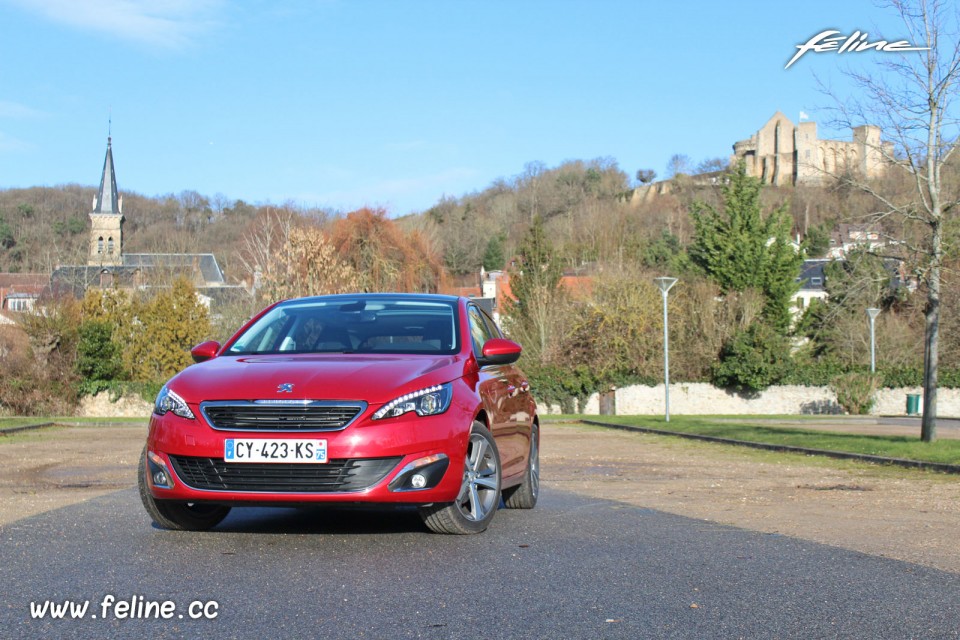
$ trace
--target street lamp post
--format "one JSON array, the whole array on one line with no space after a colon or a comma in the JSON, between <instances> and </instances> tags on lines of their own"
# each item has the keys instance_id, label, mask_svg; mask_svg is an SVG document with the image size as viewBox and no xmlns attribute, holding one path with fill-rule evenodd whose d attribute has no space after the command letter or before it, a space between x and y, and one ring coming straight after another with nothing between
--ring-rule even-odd
<instances>
[{"instance_id":1,"label":"street lamp post","mask_svg":"<svg viewBox=\"0 0 960 640\"><path fill-rule=\"evenodd\" d=\"M878 308L867 308L866 311L869 321L870 334L871 356L871 363L870 368L871 374L875 373L876 364L875 349L875 320L881 310Z\"/></svg>"},{"instance_id":2,"label":"street lamp post","mask_svg":"<svg viewBox=\"0 0 960 640\"><path fill-rule=\"evenodd\" d=\"M658 277L653 279L661 292L663 300L664 362L665 398L665 421L669 422L670 417L669 404L669 350L668 327L668 307L667 300L669 290L677 283L677 278L669 277Z\"/></svg>"}]
</instances>

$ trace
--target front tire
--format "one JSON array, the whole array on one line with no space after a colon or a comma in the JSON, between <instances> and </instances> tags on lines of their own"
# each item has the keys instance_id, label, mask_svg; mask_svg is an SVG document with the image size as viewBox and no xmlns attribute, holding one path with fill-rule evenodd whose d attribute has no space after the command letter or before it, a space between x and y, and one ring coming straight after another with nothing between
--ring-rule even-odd
<instances>
[{"instance_id":1,"label":"front tire","mask_svg":"<svg viewBox=\"0 0 960 640\"><path fill-rule=\"evenodd\" d=\"M421 517L428 528L436 533L464 535L480 533L486 529L493 518L499 505L501 493L501 470L499 453L492 435L482 422L475 421L472 426L465 458L462 483L459 494L453 503L428 505L420 509Z\"/></svg>"},{"instance_id":2,"label":"front tire","mask_svg":"<svg viewBox=\"0 0 960 640\"><path fill-rule=\"evenodd\" d=\"M513 509L533 509L537 503L539 492L539 433L538 426L534 423L531 430L531 436L530 447L526 470L523 481L520 485L504 490L503 494L505 507Z\"/></svg>"},{"instance_id":3,"label":"front tire","mask_svg":"<svg viewBox=\"0 0 960 640\"><path fill-rule=\"evenodd\" d=\"M138 480L138 485L141 500L148 514L159 527L173 530L204 531L212 528L221 522L230 512L230 507L210 504L159 500L155 499L150 491L147 480L146 447L140 457Z\"/></svg>"}]
</instances>

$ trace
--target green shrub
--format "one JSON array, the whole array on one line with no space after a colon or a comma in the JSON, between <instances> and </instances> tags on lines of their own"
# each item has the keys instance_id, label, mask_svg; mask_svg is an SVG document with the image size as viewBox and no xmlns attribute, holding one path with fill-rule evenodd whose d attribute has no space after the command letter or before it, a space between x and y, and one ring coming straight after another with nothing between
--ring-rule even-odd
<instances>
[{"instance_id":1,"label":"green shrub","mask_svg":"<svg viewBox=\"0 0 960 640\"><path fill-rule=\"evenodd\" d=\"M868 415L874 403L875 392L882 386L882 377L876 374L852 372L837 376L831 383L831 387L836 394L838 403L847 413L855 415Z\"/></svg>"},{"instance_id":2,"label":"green shrub","mask_svg":"<svg viewBox=\"0 0 960 640\"><path fill-rule=\"evenodd\" d=\"M620 387L635 384L655 384L654 380L639 377L633 374L622 372L611 373L603 376L597 376L591 368L584 366L568 367L552 365L539 365L531 363L521 363L523 370L528 376L534 398L539 402L548 404L559 405L563 413L574 413L582 410L590 395L607 390L612 386Z\"/></svg>"},{"instance_id":3,"label":"green shrub","mask_svg":"<svg viewBox=\"0 0 960 640\"><path fill-rule=\"evenodd\" d=\"M869 366L865 364L854 366L846 365L831 359L814 362L794 363L780 381L781 384L808 386L829 386L837 376L854 373L869 374ZM880 367L877 372L881 375L883 388L922 387L922 368L903 366L900 367ZM960 369L948 368L941 368L938 375L938 388L960 388Z\"/></svg>"},{"instance_id":4,"label":"green shrub","mask_svg":"<svg viewBox=\"0 0 960 640\"><path fill-rule=\"evenodd\" d=\"M86 381L94 382L114 380L122 376L122 369L121 350L118 344L113 341L113 325L103 321L89 320L80 323L76 367L77 373Z\"/></svg>"},{"instance_id":5,"label":"green shrub","mask_svg":"<svg viewBox=\"0 0 960 640\"><path fill-rule=\"evenodd\" d=\"M890 388L915 387L922 386L922 369L918 367L893 367L880 369L883 375L883 386ZM945 370L941 370L938 381L940 386L953 386L946 384L952 376L955 380L955 375L951 376Z\"/></svg>"},{"instance_id":6,"label":"green shrub","mask_svg":"<svg viewBox=\"0 0 960 640\"><path fill-rule=\"evenodd\" d=\"M781 381L787 373L790 364L789 347L787 340L764 323L755 323L743 331L737 332L722 348L719 361L712 368L712 380L715 386L726 388L733 388L743 391L753 392L760 391Z\"/></svg>"},{"instance_id":7,"label":"green shrub","mask_svg":"<svg viewBox=\"0 0 960 640\"><path fill-rule=\"evenodd\" d=\"M879 369L883 375L883 386L887 388L920 387L923 383L923 373L921 367L897 367L885 368ZM960 388L960 369L954 368L940 368L938 374L938 388Z\"/></svg>"},{"instance_id":8,"label":"green shrub","mask_svg":"<svg viewBox=\"0 0 960 640\"><path fill-rule=\"evenodd\" d=\"M794 362L779 382L783 384L805 386L827 386L837 376L850 371L840 363L834 360L825 360L813 362Z\"/></svg>"}]
</instances>

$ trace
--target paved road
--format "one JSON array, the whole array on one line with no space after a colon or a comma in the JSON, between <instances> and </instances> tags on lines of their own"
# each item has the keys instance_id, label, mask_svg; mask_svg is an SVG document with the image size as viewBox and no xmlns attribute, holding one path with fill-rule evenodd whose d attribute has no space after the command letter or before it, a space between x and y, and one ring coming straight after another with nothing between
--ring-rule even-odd
<instances>
[{"instance_id":1,"label":"paved road","mask_svg":"<svg viewBox=\"0 0 960 640\"><path fill-rule=\"evenodd\" d=\"M197 535L163 531L150 527L134 490L125 490L0 528L0 638L168 638L183 637L248 638L809 638L956 638L960 632L960 579L955 575L775 535L760 534L606 501L595 500L547 489L534 512L501 511L488 532L478 537L453 537L428 534L414 513L318 512L254 509L234 512L217 531ZM212 620L103 620L99 604L105 595L173 601L183 615L191 601L218 601L218 616ZM85 620L33 620L29 602L69 599L93 602Z\"/></svg>"},{"instance_id":2,"label":"paved road","mask_svg":"<svg viewBox=\"0 0 960 640\"><path fill-rule=\"evenodd\" d=\"M881 417L877 419L878 424L885 425L891 425L908 426L915 429L917 434L920 434L921 422L921 418L908 416L902 417L892 417ZM956 434L960 429L960 419L956 418L945 418L941 417L937 419L937 427L938 435L945 433Z\"/></svg>"}]
</instances>

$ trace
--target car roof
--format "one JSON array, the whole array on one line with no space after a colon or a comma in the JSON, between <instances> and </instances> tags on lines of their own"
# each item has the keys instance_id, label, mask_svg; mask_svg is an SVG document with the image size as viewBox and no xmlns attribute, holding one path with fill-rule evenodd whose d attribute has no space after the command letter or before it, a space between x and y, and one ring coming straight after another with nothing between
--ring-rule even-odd
<instances>
[{"instance_id":1,"label":"car roof","mask_svg":"<svg viewBox=\"0 0 960 640\"><path fill-rule=\"evenodd\" d=\"M296 298L285 300L279 304L295 302L300 303L314 301L359 300L400 300L423 301L431 301L452 303L462 299L456 296L441 294L419 293L401 293L397 292L381 293L364 293L359 293L334 294Z\"/></svg>"}]
</instances>

